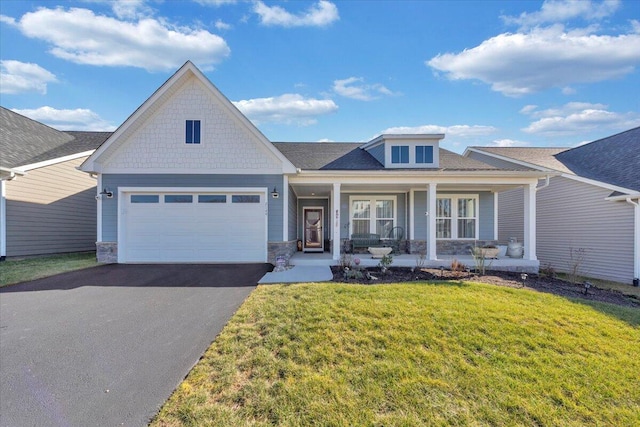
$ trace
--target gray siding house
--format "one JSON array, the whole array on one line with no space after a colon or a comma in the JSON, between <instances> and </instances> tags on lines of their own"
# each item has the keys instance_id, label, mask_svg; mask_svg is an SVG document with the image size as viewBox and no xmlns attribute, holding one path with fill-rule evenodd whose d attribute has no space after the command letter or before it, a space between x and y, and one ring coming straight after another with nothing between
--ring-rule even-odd
<instances>
[{"instance_id":1,"label":"gray siding house","mask_svg":"<svg viewBox=\"0 0 640 427\"><path fill-rule=\"evenodd\" d=\"M0 107L0 219L0 257L35 255L95 250L96 220L95 196L96 180L77 169L110 134L103 132L62 132Z\"/></svg>"},{"instance_id":2,"label":"gray siding house","mask_svg":"<svg viewBox=\"0 0 640 427\"><path fill-rule=\"evenodd\" d=\"M537 270L535 220L535 188L548 174L539 171L497 167L444 150L438 146L445 135L383 135L367 143L271 143L191 62L187 62L128 118L80 167L97 177L97 254L100 262L275 262L276 256L291 257L297 250L328 253L335 264L340 258L341 248L355 234L376 234L383 240L401 228L403 252L425 252L429 260L438 260L438 254L468 254L473 244L496 243L499 223L495 208L498 193L522 188L523 205L525 260Z\"/></svg>"},{"instance_id":3,"label":"gray siding house","mask_svg":"<svg viewBox=\"0 0 640 427\"><path fill-rule=\"evenodd\" d=\"M515 169L559 173L550 179L548 187L540 189L537 193L537 254L542 267L549 266L558 271L567 272L577 263L581 275L627 283L637 282L640 274L640 127L571 149L561 148L525 148L469 147L465 153L466 157L497 166ZM498 199L498 241L505 242L511 237L523 238L522 192L519 188L500 193Z\"/></svg>"}]
</instances>

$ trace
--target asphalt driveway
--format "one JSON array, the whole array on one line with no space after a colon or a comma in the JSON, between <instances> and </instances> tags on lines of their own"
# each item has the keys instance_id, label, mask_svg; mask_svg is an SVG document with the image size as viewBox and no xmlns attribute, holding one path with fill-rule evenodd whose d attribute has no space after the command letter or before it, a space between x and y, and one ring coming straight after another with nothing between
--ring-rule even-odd
<instances>
[{"instance_id":1,"label":"asphalt driveway","mask_svg":"<svg viewBox=\"0 0 640 427\"><path fill-rule=\"evenodd\" d=\"M7 287L0 289L0 426L144 426L185 376L265 273L271 269L267 264L236 265L106 265Z\"/></svg>"}]
</instances>

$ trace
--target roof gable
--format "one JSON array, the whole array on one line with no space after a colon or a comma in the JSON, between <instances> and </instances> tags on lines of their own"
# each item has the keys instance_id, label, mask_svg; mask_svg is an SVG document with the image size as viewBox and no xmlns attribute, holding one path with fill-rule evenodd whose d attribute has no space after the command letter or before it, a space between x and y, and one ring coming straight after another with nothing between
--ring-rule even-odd
<instances>
[{"instance_id":1,"label":"roof gable","mask_svg":"<svg viewBox=\"0 0 640 427\"><path fill-rule=\"evenodd\" d=\"M264 136L191 62L187 62L123 123L114 133L82 166L84 171L116 173L217 173L242 174L269 173L294 173L295 168ZM201 144L185 144L185 128L187 120L199 120L201 125Z\"/></svg>"}]
</instances>

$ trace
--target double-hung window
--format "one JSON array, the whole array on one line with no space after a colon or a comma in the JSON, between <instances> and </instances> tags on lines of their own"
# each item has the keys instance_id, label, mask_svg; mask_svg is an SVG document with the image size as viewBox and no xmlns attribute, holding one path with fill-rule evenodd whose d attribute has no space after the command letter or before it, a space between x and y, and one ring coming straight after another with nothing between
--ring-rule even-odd
<instances>
[{"instance_id":1,"label":"double-hung window","mask_svg":"<svg viewBox=\"0 0 640 427\"><path fill-rule=\"evenodd\" d=\"M478 200L477 196L457 195L455 196L445 196L437 197L436 202L436 238L443 239L478 239Z\"/></svg>"},{"instance_id":2,"label":"double-hung window","mask_svg":"<svg viewBox=\"0 0 640 427\"><path fill-rule=\"evenodd\" d=\"M378 234L385 239L396 224L396 200L395 196L375 196L371 197L359 196L351 196L351 234L373 233Z\"/></svg>"},{"instance_id":3,"label":"double-hung window","mask_svg":"<svg viewBox=\"0 0 640 427\"><path fill-rule=\"evenodd\" d=\"M185 144L200 144L201 140L201 120L186 120L186 129Z\"/></svg>"}]
</instances>

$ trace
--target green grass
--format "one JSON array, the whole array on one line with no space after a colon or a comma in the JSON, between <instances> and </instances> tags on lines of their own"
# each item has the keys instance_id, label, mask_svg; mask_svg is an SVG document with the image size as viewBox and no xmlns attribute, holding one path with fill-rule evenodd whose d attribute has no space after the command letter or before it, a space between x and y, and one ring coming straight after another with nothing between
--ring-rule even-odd
<instances>
[{"instance_id":1,"label":"green grass","mask_svg":"<svg viewBox=\"0 0 640 427\"><path fill-rule=\"evenodd\" d=\"M584 283L584 281L589 281L595 286L602 289L606 289L615 290L624 294L640 299L640 287L636 287L632 285L606 280L586 277L582 276L578 276L576 282L579 283ZM570 276L564 273L559 273L558 277L568 281L570 280Z\"/></svg>"},{"instance_id":2,"label":"green grass","mask_svg":"<svg viewBox=\"0 0 640 427\"><path fill-rule=\"evenodd\" d=\"M373 285L369 286L326 284L262 286L253 292L153 421L152 426L312 426L529 425L640 425L640 310L603 304L591 304L526 290L471 283Z\"/></svg>"},{"instance_id":3,"label":"green grass","mask_svg":"<svg viewBox=\"0 0 640 427\"><path fill-rule=\"evenodd\" d=\"M50 276L57 274L90 267L98 265L96 259L95 252L89 252L38 257L16 260L11 260L0 262L0 287L8 285Z\"/></svg>"}]
</instances>

